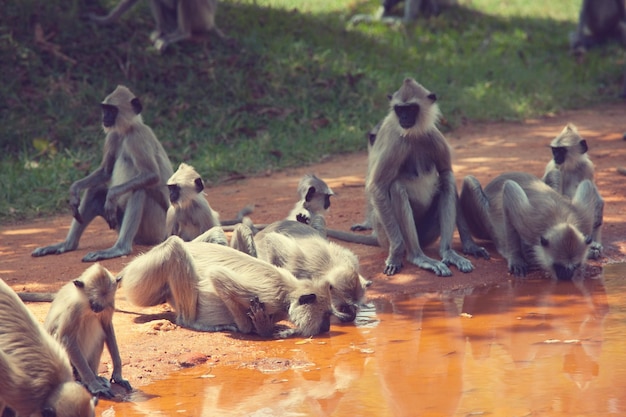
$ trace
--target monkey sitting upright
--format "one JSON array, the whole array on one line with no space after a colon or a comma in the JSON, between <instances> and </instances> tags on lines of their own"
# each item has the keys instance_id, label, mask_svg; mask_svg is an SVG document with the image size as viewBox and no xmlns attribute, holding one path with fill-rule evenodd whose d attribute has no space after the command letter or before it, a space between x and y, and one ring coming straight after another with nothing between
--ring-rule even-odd
<instances>
[{"instance_id":1,"label":"monkey sitting upright","mask_svg":"<svg viewBox=\"0 0 626 417\"><path fill-rule=\"evenodd\" d=\"M222 38L226 38L214 22L218 4L217 0L149 0L156 26L150 37L157 51L162 52L171 44L188 39L195 33L212 31ZM105 24L113 23L139 0L121 0L115 8L107 16L100 16L90 13L88 17L98 23Z\"/></svg>"},{"instance_id":2,"label":"monkey sitting upright","mask_svg":"<svg viewBox=\"0 0 626 417\"><path fill-rule=\"evenodd\" d=\"M483 189L477 179L472 176L465 177L460 197L460 204L471 231L475 237L492 241L498 251L507 261L509 271L516 276L525 276L530 269L539 268L547 272L555 278L567 280L572 279L585 265L591 237L597 192L592 182L586 179L580 183L571 201L551 188L538 178L530 174L518 172L511 172L500 175L493 180Z\"/></svg>"},{"instance_id":3,"label":"monkey sitting upright","mask_svg":"<svg viewBox=\"0 0 626 417\"><path fill-rule=\"evenodd\" d=\"M173 172L171 164L163 147L149 127L143 123L141 115L142 107L138 98L126 87L118 86L102 103L102 124L106 134L103 159L98 169L86 177L73 183L70 188L70 203L74 217L65 241L36 249L31 254L36 257L73 251L77 248L82 233L96 216L104 217L112 229L118 230L119 234L115 245L109 249L91 252L84 257L82 261L95 261L127 255L131 252L133 243L151 245L162 242L166 236L166 212L169 206L167 183ZM85 190L82 200L79 193Z\"/></svg>"},{"instance_id":4,"label":"monkey sitting upright","mask_svg":"<svg viewBox=\"0 0 626 417\"><path fill-rule=\"evenodd\" d=\"M387 24L394 24L399 22L408 23L415 21L418 17L423 16L427 17L437 15L441 12L442 8L449 7L457 4L457 0L404 0L404 4L403 14L401 18L396 17L392 15L392 9L403 0L382 0L382 3L375 15L366 15L362 14L356 15L351 18L350 23L354 25L364 22L368 22L381 21Z\"/></svg>"},{"instance_id":5,"label":"monkey sitting upright","mask_svg":"<svg viewBox=\"0 0 626 417\"><path fill-rule=\"evenodd\" d=\"M101 395L109 398L114 396L108 379L97 375L105 342L113 362L113 369L111 381L120 385L129 391L133 389L127 380L122 378L122 363L112 322L116 289L119 281L105 268L97 263L85 270L80 277L64 285L55 296L45 320L44 327L52 335L66 348L71 362L81 381L91 393Z\"/></svg>"},{"instance_id":6,"label":"monkey sitting upright","mask_svg":"<svg viewBox=\"0 0 626 417\"><path fill-rule=\"evenodd\" d=\"M0 278L0 415L11 415L6 406L19 416L66 417L95 417L95 406L98 399L90 394L84 386L75 381L67 352L61 345L43 329L29 309L21 302L16 293Z\"/></svg>"},{"instance_id":7,"label":"monkey sitting upright","mask_svg":"<svg viewBox=\"0 0 626 417\"><path fill-rule=\"evenodd\" d=\"M603 215L604 201L597 191L597 187L594 182L594 166L588 155L588 146L586 140L581 137L574 125L569 123L550 144L553 157L547 164L543 178L544 182L560 193L569 198L573 198L580 183L585 180L591 181L596 191L596 201L592 239L589 255L590 259L598 259L602 254L601 233L601 228L603 221Z\"/></svg>"},{"instance_id":8,"label":"monkey sitting upright","mask_svg":"<svg viewBox=\"0 0 626 417\"><path fill-rule=\"evenodd\" d=\"M313 174L306 174L300 180L297 188L297 192L300 198L296 203L288 215L285 220L291 220L300 222L311 226L318 231L324 238L326 233L325 222L325 215L331 205L330 198L334 193L330 187L324 181Z\"/></svg>"},{"instance_id":9,"label":"monkey sitting upright","mask_svg":"<svg viewBox=\"0 0 626 417\"><path fill-rule=\"evenodd\" d=\"M202 331L237 331L243 333L251 333L255 331L266 338L274 333L274 323L286 319L292 322L296 327L276 333L277 338L298 335L306 337L328 332L330 328L330 317L333 312L329 283L306 280L299 280L288 271L226 246L201 242L184 242L177 236L171 236L166 241L134 259L122 271L124 290L130 302L139 306L151 306L167 302L176 310L178 325ZM259 319L270 319L269 323L257 323L255 311L260 308L262 313Z\"/></svg>"},{"instance_id":10,"label":"monkey sitting upright","mask_svg":"<svg viewBox=\"0 0 626 417\"><path fill-rule=\"evenodd\" d=\"M619 41L622 45L626 46L626 4L624 0L583 0L581 7L577 28L575 32L570 33L570 48L572 52L578 54L585 53L587 49L613 38Z\"/></svg>"},{"instance_id":11,"label":"monkey sitting upright","mask_svg":"<svg viewBox=\"0 0 626 417\"><path fill-rule=\"evenodd\" d=\"M442 276L450 276L451 272L447 265L454 265L462 272L473 271L473 264L451 248L452 238L457 220L464 252L488 258L488 252L473 241L463 221L462 214L457 212L458 198L451 160L451 150L445 138L437 128L436 123L440 115L436 96L411 78L406 78L399 90L390 97L390 111L382 123L368 155L368 168L365 191L370 212L368 216L374 231L373 236L364 236L328 229L328 236L357 243L376 244L389 248L389 254L385 263L384 273L391 276L400 270L405 256L409 262ZM421 247L432 243L440 237L440 253L442 260L438 261L425 255Z\"/></svg>"}]
</instances>

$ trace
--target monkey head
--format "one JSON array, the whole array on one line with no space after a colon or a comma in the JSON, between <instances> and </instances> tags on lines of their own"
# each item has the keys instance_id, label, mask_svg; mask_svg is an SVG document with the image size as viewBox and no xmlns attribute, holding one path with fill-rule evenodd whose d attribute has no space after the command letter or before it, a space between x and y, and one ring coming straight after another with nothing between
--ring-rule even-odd
<instances>
[{"instance_id":1,"label":"monkey head","mask_svg":"<svg viewBox=\"0 0 626 417\"><path fill-rule=\"evenodd\" d=\"M439 112L436 95L428 90L411 78L406 78L399 90L389 96L390 106L395 116L400 127L406 130L412 130L425 131L434 125L439 117Z\"/></svg>"},{"instance_id":2,"label":"monkey head","mask_svg":"<svg viewBox=\"0 0 626 417\"><path fill-rule=\"evenodd\" d=\"M299 280L300 286L295 292L289 307L289 319L296 327L301 336L307 337L322 333L326 333L330 331L330 318L333 313L331 294L331 286L329 282L325 281L316 282L309 280Z\"/></svg>"},{"instance_id":3,"label":"monkey head","mask_svg":"<svg viewBox=\"0 0 626 417\"><path fill-rule=\"evenodd\" d=\"M124 132L138 119L141 120L140 114L142 110L142 106L140 101L127 87L119 85L112 93L107 96L101 104L102 116L102 125L105 132L108 132L113 129Z\"/></svg>"},{"instance_id":4,"label":"monkey head","mask_svg":"<svg viewBox=\"0 0 626 417\"><path fill-rule=\"evenodd\" d=\"M573 158L579 155L585 154L588 150L588 146L586 140L581 137L578 133L576 126L570 123L569 123L551 143L551 148L555 165L562 165L569 157Z\"/></svg>"},{"instance_id":5,"label":"monkey head","mask_svg":"<svg viewBox=\"0 0 626 417\"><path fill-rule=\"evenodd\" d=\"M585 265L588 254L589 247L592 242L591 236L586 236L576 227L567 223L561 223L552 227L543 234L540 238L539 244L535 248L535 255L539 263L543 269L550 272L553 277L562 280L571 280L581 269L581 267Z\"/></svg>"},{"instance_id":6,"label":"monkey head","mask_svg":"<svg viewBox=\"0 0 626 417\"><path fill-rule=\"evenodd\" d=\"M97 314L107 309L112 309L114 306L115 293L121 277L114 277L108 270L98 263L90 267L78 278L72 281L78 291L82 293L87 300L91 311Z\"/></svg>"},{"instance_id":7,"label":"monkey head","mask_svg":"<svg viewBox=\"0 0 626 417\"><path fill-rule=\"evenodd\" d=\"M174 204L182 205L189 202L199 194L202 193L205 187L203 180L193 167L185 163L181 163L177 171L168 179L167 184L169 190L170 202Z\"/></svg>"},{"instance_id":8,"label":"monkey head","mask_svg":"<svg viewBox=\"0 0 626 417\"><path fill-rule=\"evenodd\" d=\"M92 396L88 391L85 386L75 381L68 381L56 387L47 398L44 407L41 412L41 417L71 417L78 416L91 417L95 416L95 407L98 401L96 397Z\"/></svg>"},{"instance_id":9,"label":"monkey head","mask_svg":"<svg viewBox=\"0 0 626 417\"><path fill-rule=\"evenodd\" d=\"M335 194L330 187L324 181L313 174L307 174L301 178L298 187L298 194L303 202L303 207L314 214L321 213L329 209L331 203L329 198Z\"/></svg>"}]
</instances>

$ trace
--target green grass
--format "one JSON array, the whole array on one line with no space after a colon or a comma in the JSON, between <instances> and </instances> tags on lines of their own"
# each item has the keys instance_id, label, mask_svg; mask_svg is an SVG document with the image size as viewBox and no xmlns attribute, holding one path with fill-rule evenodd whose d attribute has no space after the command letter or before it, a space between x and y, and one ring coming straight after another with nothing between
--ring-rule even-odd
<instances>
[{"instance_id":1,"label":"green grass","mask_svg":"<svg viewBox=\"0 0 626 417\"><path fill-rule=\"evenodd\" d=\"M444 116L442 128L449 131L469 120L514 120L617 100L624 66L624 53L617 44L591 51L580 65L568 53L568 33L574 29L580 1L496 0L459 0L460 6L407 26L390 27L379 23L352 27L346 22L356 13L372 13L378 6L379 0L222 0L217 16L218 25L236 42L230 43L211 37L175 45L160 57L149 45L148 37L153 25L147 2L141 2L115 25L100 28L82 18L86 12L108 10L115 1L75 0L22 0L5 4L0 22L0 70L4 77L0 89L0 147L3 155L0 159L0 223L67 210L68 186L98 166L104 135L100 127L99 102L120 83L129 86L144 102L144 121L152 127L166 149L175 168L182 160L195 166L210 183L227 177L312 163L326 155L365 149L364 133L386 113L388 93L395 91L405 76L412 76L438 95ZM35 44L33 22L38 22L50 43L59 47L57 55Z\"/></svg>"}]
</instances>

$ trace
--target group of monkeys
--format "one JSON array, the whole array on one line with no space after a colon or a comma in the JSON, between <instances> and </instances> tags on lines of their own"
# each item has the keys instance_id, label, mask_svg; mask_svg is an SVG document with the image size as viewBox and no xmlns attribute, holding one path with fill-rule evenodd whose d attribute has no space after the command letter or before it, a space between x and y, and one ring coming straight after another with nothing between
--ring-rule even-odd
<instances>
[{"instance_id":1,"label":"group of monkeys","mask_svg":"<svg viewBox=\"0 0 626 417\"><path fill-rule=\"evenodd\" d=\"M369 134L368 167L366 177L367 219L351 229L373 231L368 235L326 228L325 216L333 191L324 181L312 174L303 176L298 186L299 200L286 218L267 225L254 224L248 216L253 209L245 207L234 221L221 222L204 195L204 182L192 166L182 163L174 173L168 156L151 129L142 122L140 101L127 87L119 86L102 101L102 123L106 136L101 167L70 186L70 204L74 217L65 241L33 250L35 257L75 250L85 228L98 215L119 233L112 248L88 253L83 261L95 261L130 254L133 242L156 246L131 260L116 277L97 262L55 294L16 293L0 279L0 409L2 415L93 416L96 399L91 395L112 396L110 381L131 390L130 384L122 377L120 357L112 322L116 289L121 283L128 300L139 307L170 303L179 325L202 331L234 331L268 337L311 336L329 331L332 315L343 322L354 321L371 283L360 274L358 257L348 249L328 240L326 236L389 248L383 271L390 276L400 271L405 260L440 276L451 276L449 264L466 273L474 270L471 262L452 249L453 230L458 227L463 253L488 259L490 254L473 239L491 240L514 276L523 276L532 268L542 269L558 279L571 279L582 270L587 259L601 256L600 230L604 204L593 181L593 165L587 154L587 144L571 123L551 142L552 154L542 179L523 172L503 173L483 188L475 177L466 176L459 196L452 167L450 146L436 125L440 116L436 95L409 77L390 98L390 112ZM53 301L43 327L21 301ZM114 362L111 381L98 375L98 367L105 343ZM439 239L440 261L427 256L421 249ZM284 319L292 324L277 326Z\"/></svg>"}]
</instances>

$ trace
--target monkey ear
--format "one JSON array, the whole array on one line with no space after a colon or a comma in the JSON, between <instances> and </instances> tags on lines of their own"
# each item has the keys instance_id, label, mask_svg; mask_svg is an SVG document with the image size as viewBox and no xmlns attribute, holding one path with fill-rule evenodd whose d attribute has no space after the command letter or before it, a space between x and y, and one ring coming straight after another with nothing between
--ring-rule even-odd
<instances>
[{"instance_id":1,"label":"monkey ear","mask_svg":"<svg viewBox=\"0 0 626 417\"><path fill-rule=\"evenodd\" d=\"M199 177L197 178L196 178L194 182L195 184L196 192L200 193L204 188L204 184L201 178Z\"/></svg>"},{"instance_id":2,"label":"monkey ear","mask_svg":"<svg viewBox=\"0 0 626 417\"><path fill-rule=\"evenodd\" d=\"M543 247L548 247L549 243L549 241L545 238L542 236L540 238L540 242Z\"/></svg>"},{"instance_id":3,"label":"monkey ear","mask_svg":"<svg viewBox=\"0 0 626 417\"><path fill-rule=\"evenodd\" d=\"M136 114L140 114L142 111L142 105L139 99L135 97L131 101L131 105L133 109L133 110Z\"/></svg>"},{"instance_id":4,"label":"monkey ear","mask_svg":"<svg viewBox=\"0 0 626 417\"><path fill-rule=\"evenodd\" d=\"M392 98L392 95L390 94L388 94L387 97L390 102Z\"/></svg>"},{"instance_id":5,"label":"monkey ear","mask_svg":"<svg viewBox=\"0 0 626 417\"><path fill-rule=\"evenodd\" d=\"M42 408L41 413L42 417L56 417L56 413L54 409L50 407L47 407L43 409Z\"/></svg>"},{"instance_id":6,"label":"monkey ear","mask_svg":"<svg viewBox=\"0 0 626 417\"><path fill-rule=\"evenodd\" d=\"M581 154L583 154L587 152L588 150L588 146L586 140L582 139L579 143Z\"/></svg>"},{"instance_id":7,"label":"monkey ear","mask_svg":"<svg viewBox=\"0 0 626 417\"><path fill-rule=\"evenodd\" d=\"M316 295L314 294L307 294L299 297L299 304L302 305L308 304L312 304L314 303L316 299Z\"/></svg>"},{"instance_id":8,"label":"monkey ear","mask_svg":"<svg viewBox=\"0 0 626 417\"><path fill-rule=\"evenodd\" d=\"M305 201L310 202L312 199L316 191L316 188L313 186L309 187L309 188L305 197Z\"/></svg>"},{"instance_id":9,"label":"monkey ear","mask_svg":"<svg viewBox=\"0 0 626 417\"><path fill-rule=\"evenodd\" d=\"M437 97L435 93L432 93L430 94L426 97L432 101L432 102L436 102L437 101Z\"/></svg>"},{"instance_id":10,"label":"monkey ear","mask_svg":"<svg viewBox=\"0 0 626 417\"><path fill-rule=\"evenodd\" d=\"M73 280L74 285L78 288L84 288L85 285L84 282L79 279L74 279L76 280Z\"/></svg>"}]
</instances>

